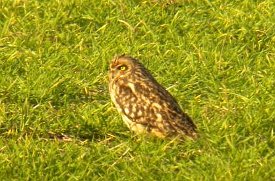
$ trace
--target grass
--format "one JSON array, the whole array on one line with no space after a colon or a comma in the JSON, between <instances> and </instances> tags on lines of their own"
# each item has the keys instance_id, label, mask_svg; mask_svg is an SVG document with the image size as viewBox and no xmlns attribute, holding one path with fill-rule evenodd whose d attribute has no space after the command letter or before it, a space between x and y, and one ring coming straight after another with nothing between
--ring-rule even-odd
<instances>
[{"instance_id":1,"label":"grass","mask_svg":"<svg viewBox=\"0 0 275 181\"><path fill-rule=\"evenodd\" d=\"M275 121L275 45L275 4L272 0L254 1L126 1L95 1L83 0L65 1L5 0L0 2L0 165L0 180L275 180L275 155L274 151L275 139L274 133ZM163 85L176 97L182 107L194 120L199 129L200 137L197 141L180 142L135 136L125 126L110 100L107 87L107 76L108 64L114 55L126 53L140 59L156 78Z\"/></svg>"}]
</instances>

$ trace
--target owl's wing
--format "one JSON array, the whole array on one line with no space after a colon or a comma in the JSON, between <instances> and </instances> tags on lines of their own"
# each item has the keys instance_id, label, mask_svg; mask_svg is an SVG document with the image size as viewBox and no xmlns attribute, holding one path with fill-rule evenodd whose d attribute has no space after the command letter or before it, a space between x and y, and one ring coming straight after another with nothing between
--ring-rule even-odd
<instances>
[{"instance_id":1,"label":"owl's wing","mask_svg":"<svg viewBox=\"0 0 275 181\"><path fill-rule=\"evenodd\" d=\"M192 120L187 114L183 112L178 104L174 99L173 97L171 98L167 95L166 99L158 99L160 100L158 104L152 104L150 108L154 115L158 115L162 117L161 121L162 121L163 126L160 127L159 124L154 124L154 126L158 126L160 130L164 128L168 135L172 135L178 133L183 133L192 137L196 136L196 127ZM162 105L160 106L157 105Z\"/></svg>"},{"instance_id":2,"label":"owl's wing","mask_svg":"<svg viewBox=\"0 0 275 181\"><path fill-rule=\"evenodd\" d=\"M161 109L162 114L164 118L164 121L166 125L168 130L170 130L171 135L172 134L176 132L179 133L183 133L187 135L192 137L196 137L196 126L192 120L187 114L183 112L178 103L172 95L163 87L160 90L161 94L158 96L162 97L161 101L160 101L163 106L165 109Z\"/></svg>"},{"instance_id":3,"label":"owl's wing","mask_svg":"<svg viewBox=\"0 0 275 181\"><path fill-rule=\"evenodd\" d=\"M183 133L193 137L196 127L190 117L181 110L179 105L169 92L160 85L154 82L148 83L146 84L128 84L128 86L124 86L120 87L121 89L120 99L118 100L123 100L124 104L120 103L124 114L130 119L137 124L141 124L149 131L155 131L163 133L165 135L180 133Z\"/></svg>"}]
</instances>

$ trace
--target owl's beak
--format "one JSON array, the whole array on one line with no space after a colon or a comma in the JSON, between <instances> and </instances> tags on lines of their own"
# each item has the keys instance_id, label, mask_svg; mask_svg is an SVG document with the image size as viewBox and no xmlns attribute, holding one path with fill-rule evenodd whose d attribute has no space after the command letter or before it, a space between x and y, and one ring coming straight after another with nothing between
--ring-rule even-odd
<instances>
[{"instance_id":1,"label":"owl's beak","mask_svg":"<svg viewBox=\"0 0 275 181\"><path fill-rule=\"evenodd\" d=\"M111 70L111 73L110 78L113 80L116 76L116 72L113 70Z\"/></svg>"}]
</instances>

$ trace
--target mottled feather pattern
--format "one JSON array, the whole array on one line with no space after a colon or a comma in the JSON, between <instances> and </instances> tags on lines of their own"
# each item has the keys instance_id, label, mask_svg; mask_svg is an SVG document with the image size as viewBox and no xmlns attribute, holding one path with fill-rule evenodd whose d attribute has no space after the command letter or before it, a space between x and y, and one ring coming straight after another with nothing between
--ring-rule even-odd
<instances>
[{"instance_id":1,"label":"mottled feather pattern","mask_svg":"<svg viewBox=\"0 0 275 181\"><path fill-rule=\"evenodd\" d=\"M158 83L150 73L138 60L128 56L115 57L110 66L110 82L109 87L112 100L118 110L122 115L124 121L130 129L136 132L147 132L159 137L163 137L175 135L186 135L192 137L196 137L196 126L188 115L181 110L179 105L172 95L163 87ZM125 66L125 70L119 70L120 66Z\"/></svg>"}]
</instances>

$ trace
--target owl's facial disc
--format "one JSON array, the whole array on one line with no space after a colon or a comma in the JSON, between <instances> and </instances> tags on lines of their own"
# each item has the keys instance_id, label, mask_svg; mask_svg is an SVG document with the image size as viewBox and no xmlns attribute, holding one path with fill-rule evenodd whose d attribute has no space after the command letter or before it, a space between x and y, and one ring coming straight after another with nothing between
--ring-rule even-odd
<instances>
[{"instance_id":1,"label":"owl's facial disc","mask_svg":"<svg viewBox=\"0 0 275 181\"><path fill-rule=\"evenodd\" d=\"M129 65L127 65L124 63L121 63L111 66L111 78L113 79L117 79L122 78L127 76L130 71L130 69Z\"/></svg>"},{"instance_id":2,"label":"owl's facial disc","mask_svg":"<svg viewBox=\"0 0 275 181\"><path fill-rule=\"evenodd\" d=\"M115 79L120 79L129 76L134 69L133 70L134 64L134 63L132 59L128 57L122 56L121 56L113 59L111 64L110 67L111 72L111 76L110 78L114 80Z\"/></svg>"},{"instance_id":3,"label":"owl's facial disc","mask_svg":"<svg viewBox=\"0 0 275 181\"><path fill-rule=\"evenodd\" d=\"M128 65L124 64L120 64L115 67L115 72L114 70L115 74L115 77L117 77L121 78L127 76L127 74L128 74L130 69Z\"/></svg>"}]
</instances>

